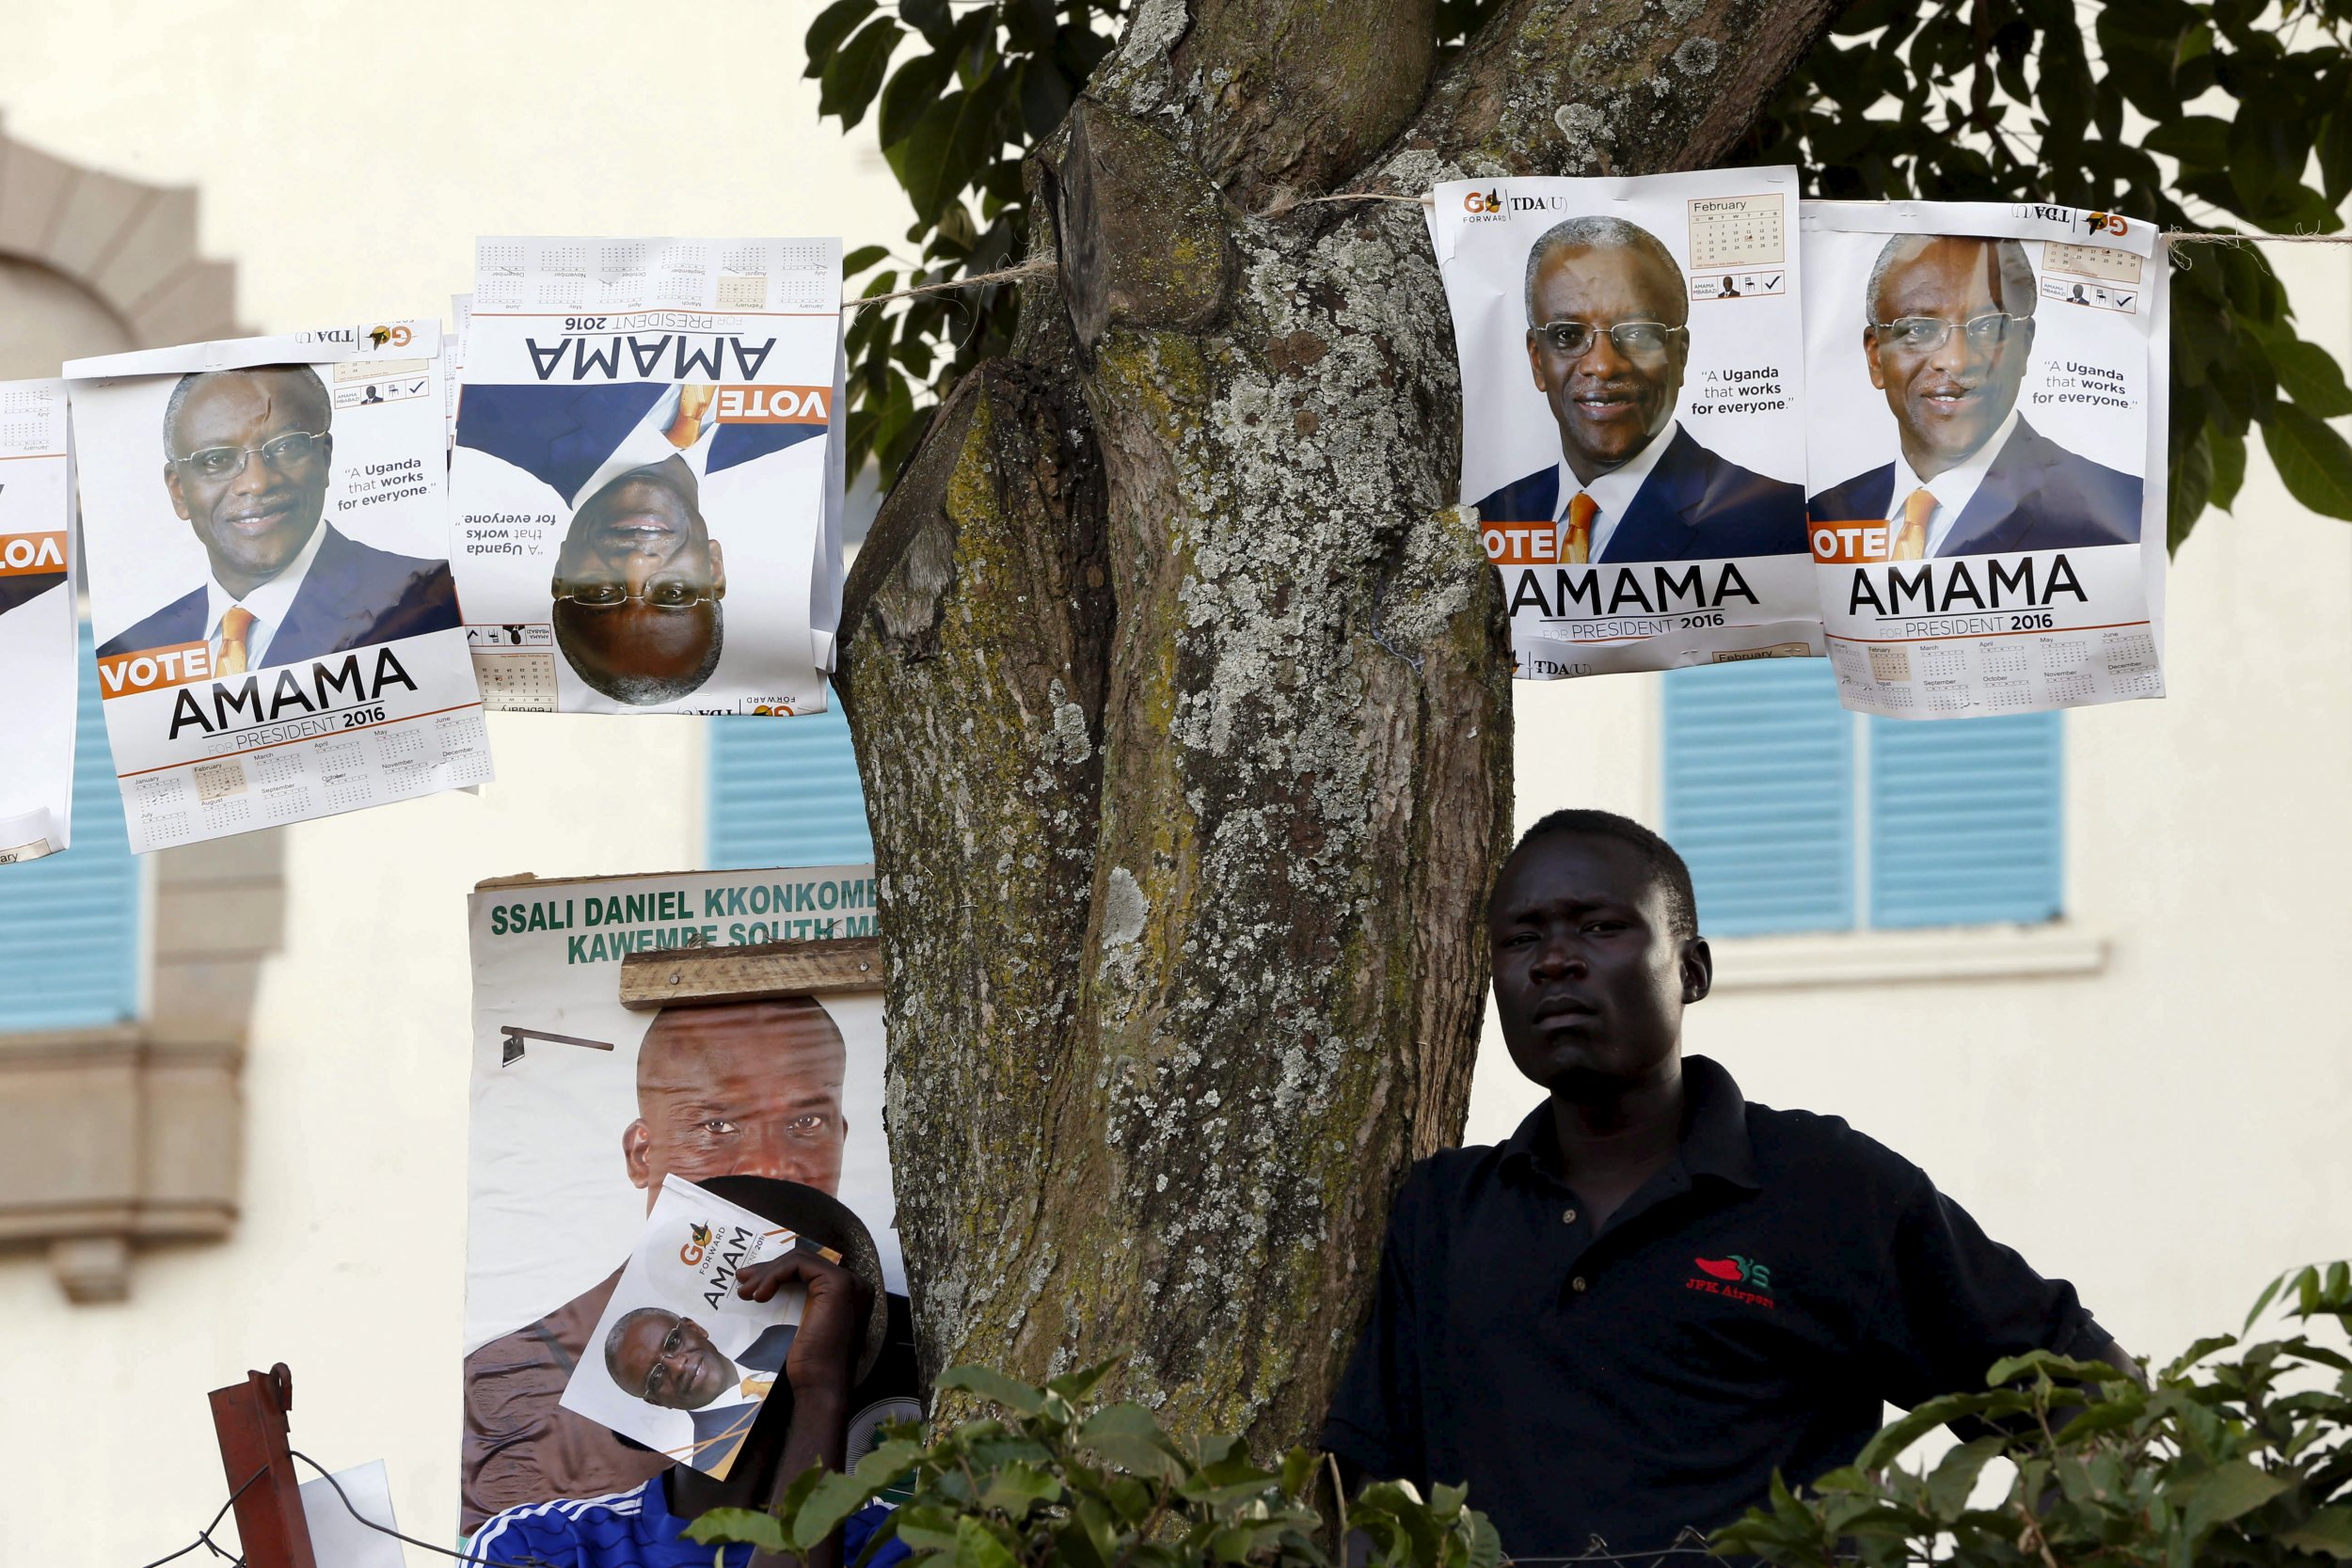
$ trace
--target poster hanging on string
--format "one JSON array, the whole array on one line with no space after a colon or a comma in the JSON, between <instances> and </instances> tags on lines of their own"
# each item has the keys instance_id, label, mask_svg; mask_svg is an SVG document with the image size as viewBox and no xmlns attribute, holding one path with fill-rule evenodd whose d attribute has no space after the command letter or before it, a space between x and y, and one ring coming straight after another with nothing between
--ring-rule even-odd
<instances>
[{"instance_id":1,"label":"poster hanging on string","mask_svg":"<svg viewBox=\"0 0 2352 1568\"><path fill-rule=\"evenodd\" d=\"M920 1414L882 1111L884 1033L881 992L629 1011L618 999L623 957L633 951L872 936L876 905L871 865L483 883L470 902L474 1029L468 1206L461 1526L469 1534L506 1509L624 1491L661 1470L667 1457L622 1447L603 1426L561 1405L565 1386L587 1352L666 1175L694 1181L744 1175L794 1180L840 1199L872 1233L890 1300L888 1344L854 1396L851 1455L888 1420Z\"/></svg>"},{"instance_id":2,"label":"poster hanging on string","mask_svg":"<svg viewBox=\"0 0 2352 1568\"><path fill-rule=\"evenodd\" d=\"M420 320L193 345L70 362L67 367L100 697L134 850L147 851L481 784L492 776L486 736L449 563L438 323Z\"/></svg>"},{"instance_id":3,"label":"poster hanging on string","mask_svg":"<svg viewBox=\"0 0 2352 1568\"><path fill-rule=\"evenodd\" d=\"M612 713L793 714L822 710L839 605L843 453L840 244L836 239L483 239L466 336L466 363L452 465L453 557L485 697L494 707Z\"/></svg>"},{"instance_id":4,"label":"poster hanging on string","mask_svg":"<svg viewBox=\"0 0 2352 1568\"><path fill-rule=\"evenodd\" d=\"M1804 207L1808 394L1809 539L1837 688L1846 707L1892 717L1928 719L2029 711L2162 696L2168 367L2167 266L2152 224L2046 203L1806 203Z\"/></svg>"},{"instance_id":5,"label":"poster hanging on string","mask_svg":"<svg viewBox=\"0 0 2352 1568\"><path fill-rule=\"evenodd\" d=\"M1772 167L1615 179L1504 179L1438 184L1428 221L1452 311L1462 372L1464 428L1460 500L1478 509L1482 540L1503 582L1517 675L1543 679L1822 651L1804 529L1803 337L1795 169Z\"/></svg>"},{"instance_id":6,"label":"poster hanging on string","mask_svg":"<svg viewBox=\"0 0 2352 1568\"><path fill-rule=\"evenodd\" d=\"M69 847L78 685L76 610L72 582L72 480L66 392L61 380L0 382L0 736L6 736L6 767L0 767L0 865L37 859Z\"/></svg>"}]
</instances>

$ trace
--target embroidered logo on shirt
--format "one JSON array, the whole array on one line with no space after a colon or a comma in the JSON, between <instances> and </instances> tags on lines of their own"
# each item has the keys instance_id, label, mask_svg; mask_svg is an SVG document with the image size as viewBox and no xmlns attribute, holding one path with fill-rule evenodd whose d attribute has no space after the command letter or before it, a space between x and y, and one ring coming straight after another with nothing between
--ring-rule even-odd
<instances>
[{"instance_id":1,"label":"embroidered logo on shirt","mask_svg":"<svg viewBox=\"0 0 2352 1568\"><path fill-rule=\"evenodd\" d=\"M1685 1288L1724 1296L1767 1308L1776 1306L1769 1292L1772 1288L1769 1266L1734 1253L1721 1259L1694 1258L1693 1265L1705 1276L1687 1279Z\"/></svg>"}]
</instances>

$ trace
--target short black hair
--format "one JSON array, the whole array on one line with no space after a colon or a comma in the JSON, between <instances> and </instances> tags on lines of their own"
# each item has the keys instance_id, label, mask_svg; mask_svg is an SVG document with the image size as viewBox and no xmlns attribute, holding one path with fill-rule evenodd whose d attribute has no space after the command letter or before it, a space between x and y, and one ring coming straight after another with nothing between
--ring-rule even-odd
<instances>
[{"instance_id":1,"label":"short black hair","mask_svg":"<svg viewBox=\"0 0 2352 1568\"><path fill-rule=\"evenodd\" d=\"M1653 885L1664 895L1670 934L1679 941L1696 938L1699 933L1694 886L1686 862L1666 840L1644 825L1617 814L1594 809L1571 808L1553 812L1534 823L1519 839L1511 853L1515 856L1539 838L1562 834L1576 834L1612 839L1631 847L1640 857Z\"/></svg>"}]
</instances>

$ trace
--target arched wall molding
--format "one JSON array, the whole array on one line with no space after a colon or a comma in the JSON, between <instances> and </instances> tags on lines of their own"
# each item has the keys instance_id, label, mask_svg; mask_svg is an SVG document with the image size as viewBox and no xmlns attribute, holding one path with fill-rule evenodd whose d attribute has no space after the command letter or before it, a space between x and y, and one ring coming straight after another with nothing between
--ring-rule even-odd
<instances>
[{"instance_id":1,"label":"arched wall molding","mask_svg":"<svg viewBox=\"0 0 2352 1568\"><path fill-rule=\"evenodd\" d=\"M143 1018L119 1027L0 1036L0 1242L14 1250L43 1249L60 1285L74 1302L118 1301L128 1295L133 1259L141 1244L217 1241L230 1236L237 1217L243 1162L241 1075L262 962L281 946L285 914L282 835L273 829L153 855L146 1006ZM199 255L195 189L151 185L79 165L9 137L0 124L0 254L45 268L83 290L120 322L136 348L236 337L234 264Z\"/></svg>"}]
</instances>

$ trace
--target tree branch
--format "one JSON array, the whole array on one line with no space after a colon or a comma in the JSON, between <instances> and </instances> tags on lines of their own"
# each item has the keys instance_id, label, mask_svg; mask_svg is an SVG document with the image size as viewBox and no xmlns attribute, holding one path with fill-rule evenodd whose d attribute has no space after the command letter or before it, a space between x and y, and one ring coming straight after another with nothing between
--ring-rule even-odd
<instances>
[{"instance_id":1,"label":"tree branch","mask_svg":"<svg viewBox=\"0 0 2352 1568\"><path fill-rule=\"evenodd\" d=\"M1383 166L1391 183L1424 183L1455 170L1468 175L1629 175L1706 167L1729 151L1785 77L1845 7L1839 0L1512 0L1441 75L1422 108Z\"/></svg>"}]
</instances>

